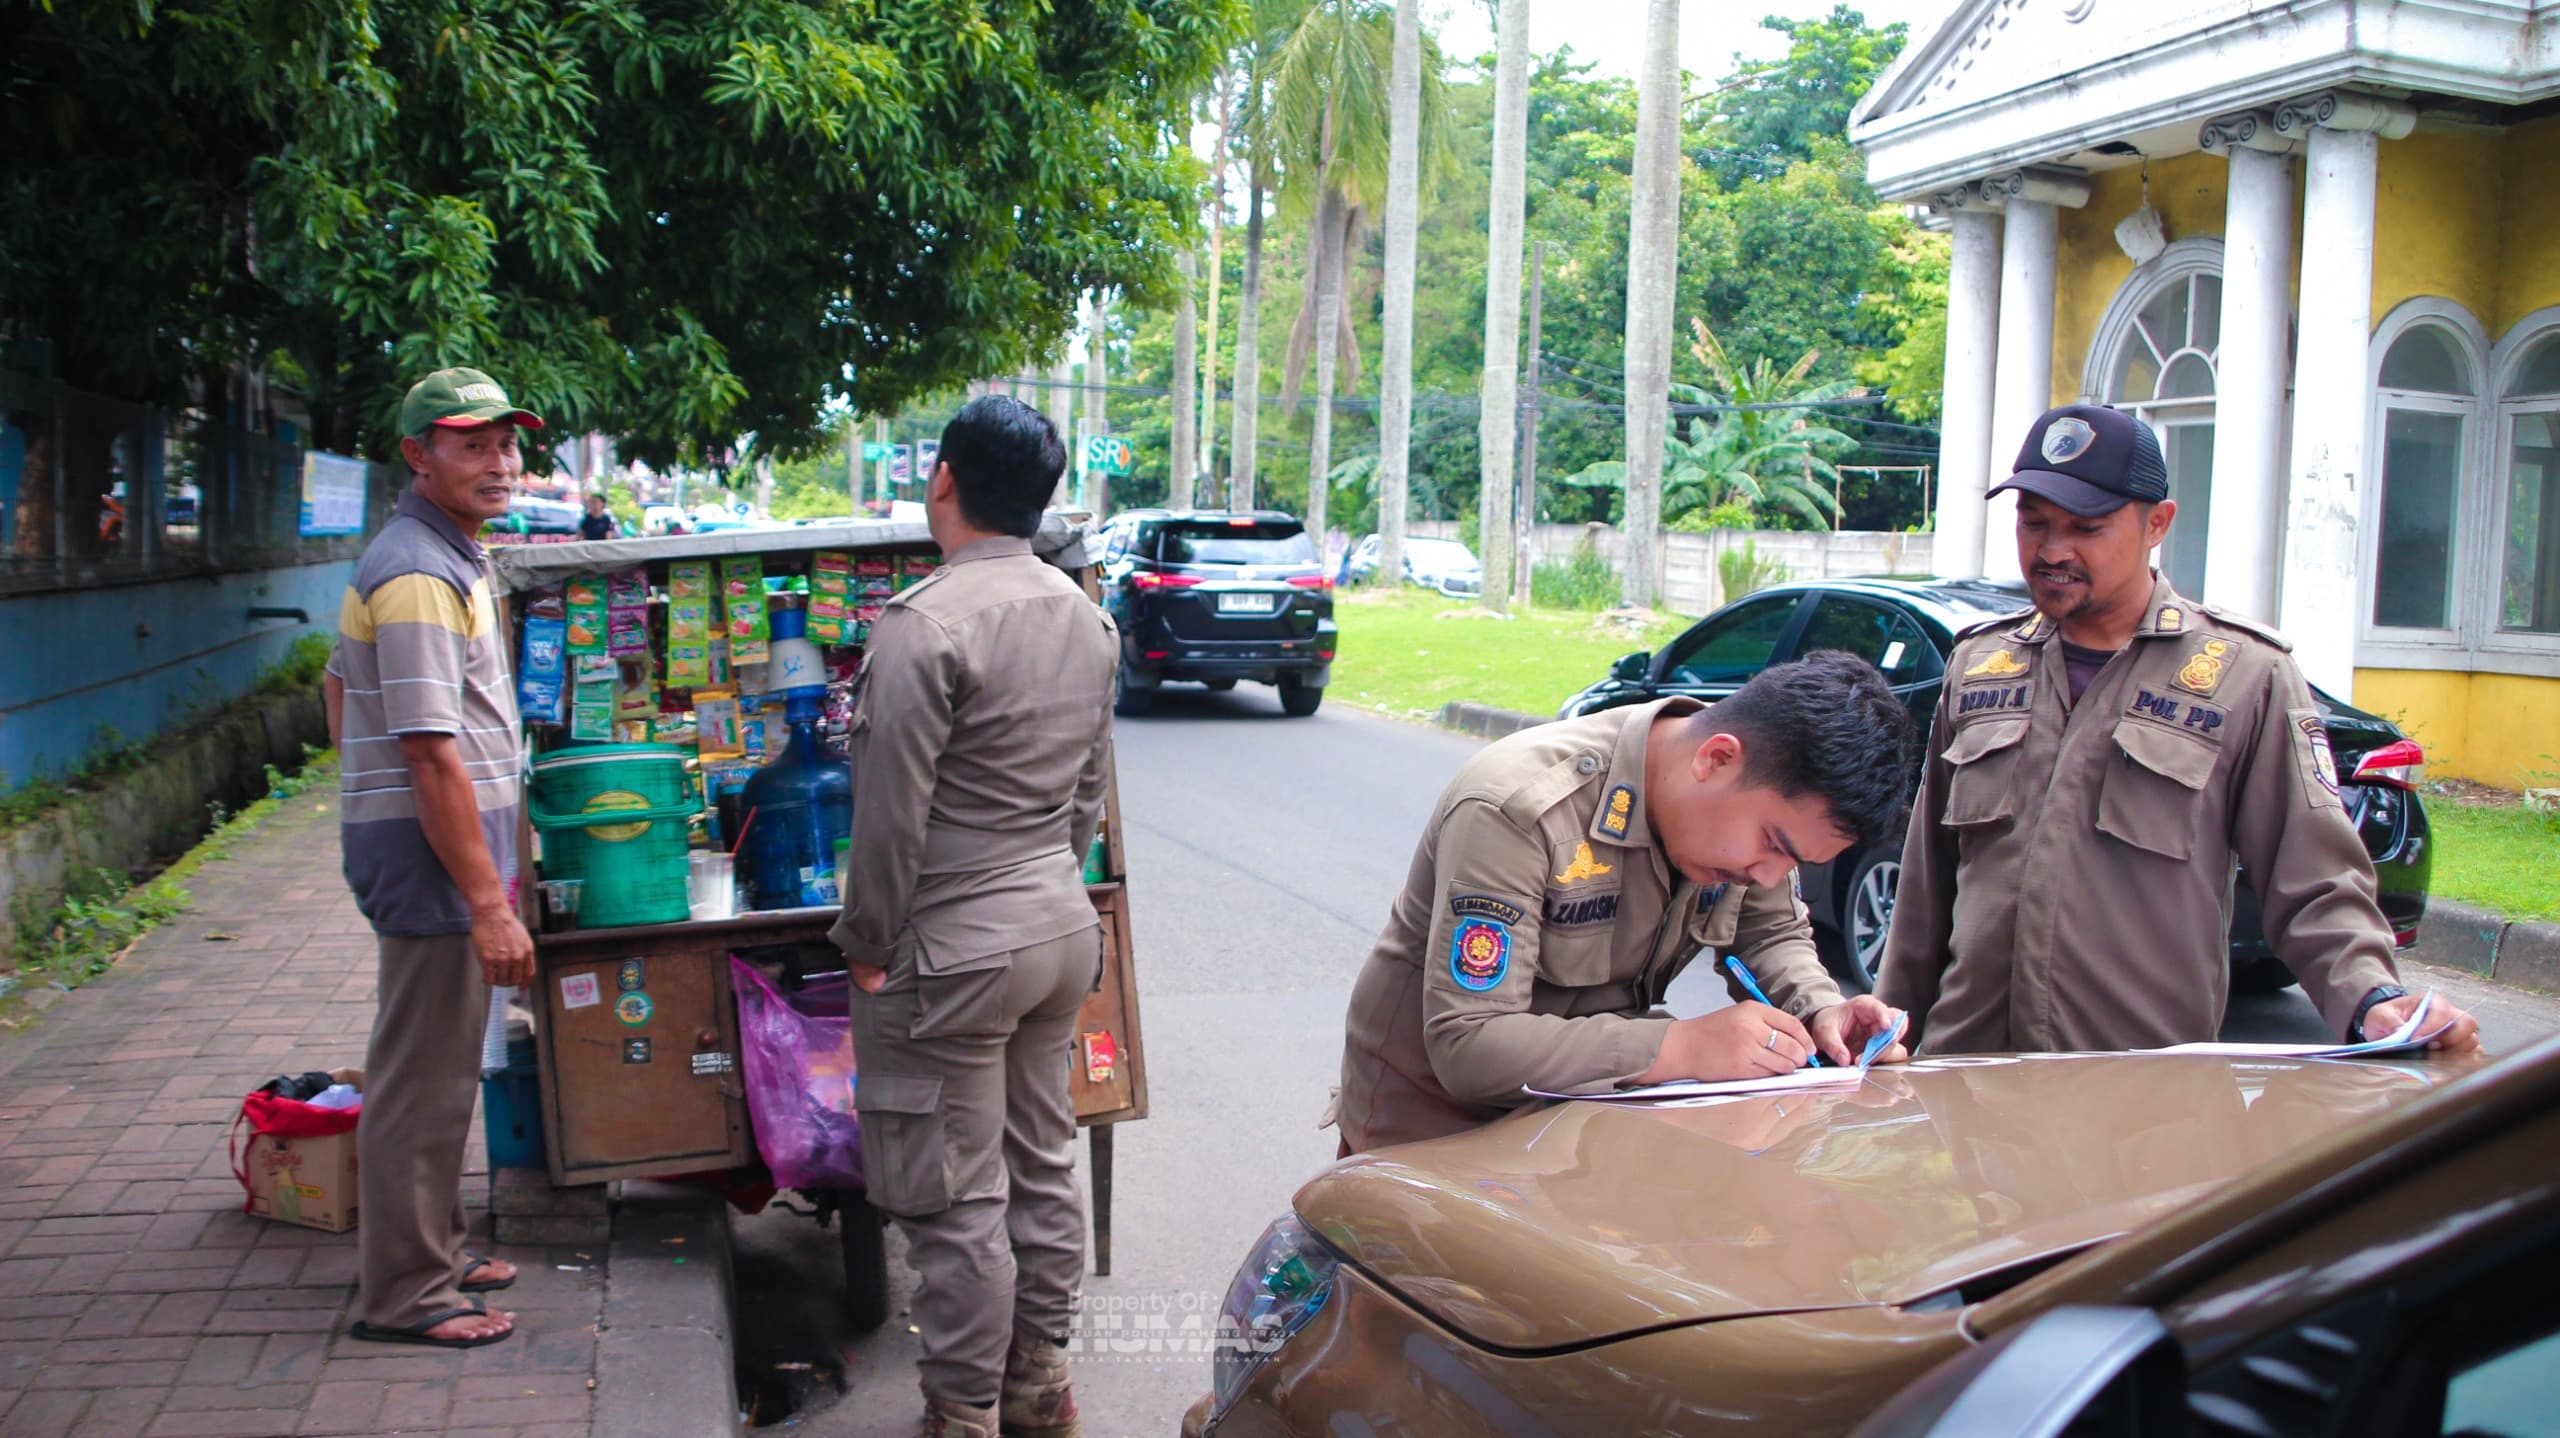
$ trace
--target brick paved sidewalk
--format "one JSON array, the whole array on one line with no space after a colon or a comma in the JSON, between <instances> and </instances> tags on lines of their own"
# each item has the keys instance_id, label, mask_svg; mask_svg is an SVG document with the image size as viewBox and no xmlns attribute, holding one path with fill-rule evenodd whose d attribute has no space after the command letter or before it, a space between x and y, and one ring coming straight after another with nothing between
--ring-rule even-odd
<instances>
[{"instance_id":1,"label":"brick paved sidewalk","mask_svg":"<svg viewBox=\"0 0 2560 1438\"><path fill-rule=\"evenodd\" d=\"M38 1023L0 1038L0 1435L239 1435L437 1433L478 1438L588 1438L607 1250L506 1249L524 1276L493 1302L520 1315L515 1338L460 1353L352 1341L356 1234L334 1235L247 1218L226 1157L225 1134L243 1093L276 1074L360 1064L373 1014L374 943L341 882L334 794L293 800L192 878L193 909L147 938L112 971L58 1002ZM464 1193L485 1236L486 1179L476 1131Z\"/></svg>"}]
</instances>

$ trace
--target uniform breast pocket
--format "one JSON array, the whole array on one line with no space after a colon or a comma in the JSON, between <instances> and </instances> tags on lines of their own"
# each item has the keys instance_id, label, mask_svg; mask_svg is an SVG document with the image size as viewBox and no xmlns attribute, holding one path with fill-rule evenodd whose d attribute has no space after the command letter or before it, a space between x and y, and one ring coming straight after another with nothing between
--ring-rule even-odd
<instances>
[{"instance_id":1,"label":"uniform breast pocket","mask_svg":"<svg viewBox=\"0 0 2560 1438\"><path fill-rule=\"evenodd\" d=\"M1732 944L1738 929L1739 914L1746 891L1739 885L1727 887L1714 903L1693 913L1689 928L1689 936L1693 943L1711 955L1721 953Z\"/></svg>"},{"instance_id":2,"label":"uniform breast pocket","mask_svg":"<svg viewBox=\"0 0 2560 1438\"><path fill-rule=\"evenodd\" d=\"M1559 925L1551 920L1540 927L1537 963L1539 980L1552 986L1576 988L1591 987L1610 982L1613 953L1613 926L1607 922ZM1615 894L1570 902L1610 904Z\"/></svg>"},{"instance_id":3,"label":"uniform breast pocket","mask_svg":"<svg viewBox=\"0 0 2560 1438\"><path fill-rule=\"evenodd\" d=\"M2184 861L2192 856L2205 804L2204 793L2220 753L2211 743L2134 719L2120 721L2114 736L2122 756L2107 774L2098 807L2098 830L2134 847L2171 860Z\"/></svg>"},{"instance_id":4,"label":"uniform breast pocket","mask_svg":"<svg viewBox=\"0 0 2560 1438\"><path fill-rule=\"evenodd\" d=\"M2006 821L2014 814L2013 786L2014 772L2030 723L2025 717L1978 720L1961 728L1946 748L1944 758L1955 770L1950 779L1944 823L1957 828Z\"/></svg>"}]
</instances>

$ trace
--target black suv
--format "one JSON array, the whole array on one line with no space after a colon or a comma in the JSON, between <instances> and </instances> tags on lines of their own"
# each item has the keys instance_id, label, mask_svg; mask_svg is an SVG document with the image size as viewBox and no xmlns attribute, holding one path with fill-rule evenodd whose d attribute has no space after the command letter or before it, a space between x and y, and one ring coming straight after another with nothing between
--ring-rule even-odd
<instances>
[{"instance_id":1,"label":"black suv","mask_svg":"<svg viewBox=\"0 0 2560 1438\"><path fill-rule=\"evenodd\" d=\"M1101 532L1104 603L1122 632L1122 656L1114 708L1121 716L1146 713L1161 682L1196 681L1221 691L1244 679L1276 685L1283 710L1294 717L1315 713L1321 701L1336 650L1331 576L1299 520L1279 511L1133 510L1114 516Z\"/></svg>"},{"instance_id":2,"label":"black suv","mask_svg":"<svg viewBox=\"0 0 2560 1438\"><path fill-rule=\"evenodd\" d=\"M1611 674L1565 702L1560 719L1678 694L1712 701L1729 695L1763 667L1821 649L1842 649L1874 663L1926 733L1938 704L1954 633L1977 622L2026 609L2024 586L1980 581L1835 580L1777 585L1735 601L1689 628L1658 652L1629 654L1616 662ZM2424 753L2389 721L2351 707L2314 688L2314 698L2330 737L2347 814L2358 828L2378 873L2380 906L2400 946L2412 944L2427 902L2431 872L2428 822L2416 789ZM1799 876L1820 947L1835 976L1862 989L1871 984L1890 922L1902 844L1851 850L1827 866L1809 867ZM2265 940L2254 889L2245 882L2234 886L2230 947L2235 988L2271 992L2294 981Z\"/></svg>"}]
</instances>

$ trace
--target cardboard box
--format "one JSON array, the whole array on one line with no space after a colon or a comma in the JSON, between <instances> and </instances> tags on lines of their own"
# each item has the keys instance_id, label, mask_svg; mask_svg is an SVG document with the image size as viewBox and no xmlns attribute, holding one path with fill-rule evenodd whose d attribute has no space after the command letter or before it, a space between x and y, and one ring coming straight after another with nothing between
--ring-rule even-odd
<instances>
[{"instance_id":1,"label":"cardboard box","mask_svg":"<svg viewBox=\"0 0 2560 1438\"><path fill-rule=\"evenodd\" d=\"M358 1132L352 1131L320 1138L281 1139L263 1133L249 1133L245 1152L251 1215L332 1233L346 1233L358 1223ZM362 1071L344 1068L330 1073L333 1079L362 1089Z\"/></svg>"}]
</instances>

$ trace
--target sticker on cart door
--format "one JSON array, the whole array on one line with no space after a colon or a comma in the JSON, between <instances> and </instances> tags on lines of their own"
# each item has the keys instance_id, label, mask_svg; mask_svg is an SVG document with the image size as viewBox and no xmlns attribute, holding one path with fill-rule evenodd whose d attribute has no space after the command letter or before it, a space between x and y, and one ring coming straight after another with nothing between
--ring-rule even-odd
<instances>
[{"instance_id":1,"label":"sticker on cart door","mask_svg":"<svg viewBox=\"0 0 2560 1438\"><path fill-rule=\"evenodd\" d=\"M616 1016L625 1026L638 1027L648 1023L653 1013L653 1006L646 993L626 993L617 1001L614 1010Z\"/></svg>"},{"instance_id":2,"label":"sticker on cart door","mask_svg":"<svg viewBox=\"0 0 2560 1438\"><path fill-rule=\"evenodd\" d=\"M617 987L620 992L631 993L639 991L645 987L645 971L643 959L632 958L621 961L617 974Z\"/></svg>"},{"instance_id":3,"label":"sticker on cart door","mask_svg":"<svg viewBox=\"0 0 2560 1438\"><path fill-rule=\"evenodd\" d=\"M598 1005L601 1001L599 980L595 973L563 975L560 983L561 1005L564 1010L575 1010Z\"/></svg>"},{"instance_id":4,"label":"sticker on cart door","mask_svg":"<svg viewBox=\"0 0 2560 1438\"><path fill-rule=\"evenodd\" d=\"M646 1064L652 1062L652 1039L645 1037L633 1037L625 1040L623 1046L623 1063L628 1064Z\"/></svg>"}]
</instances>

